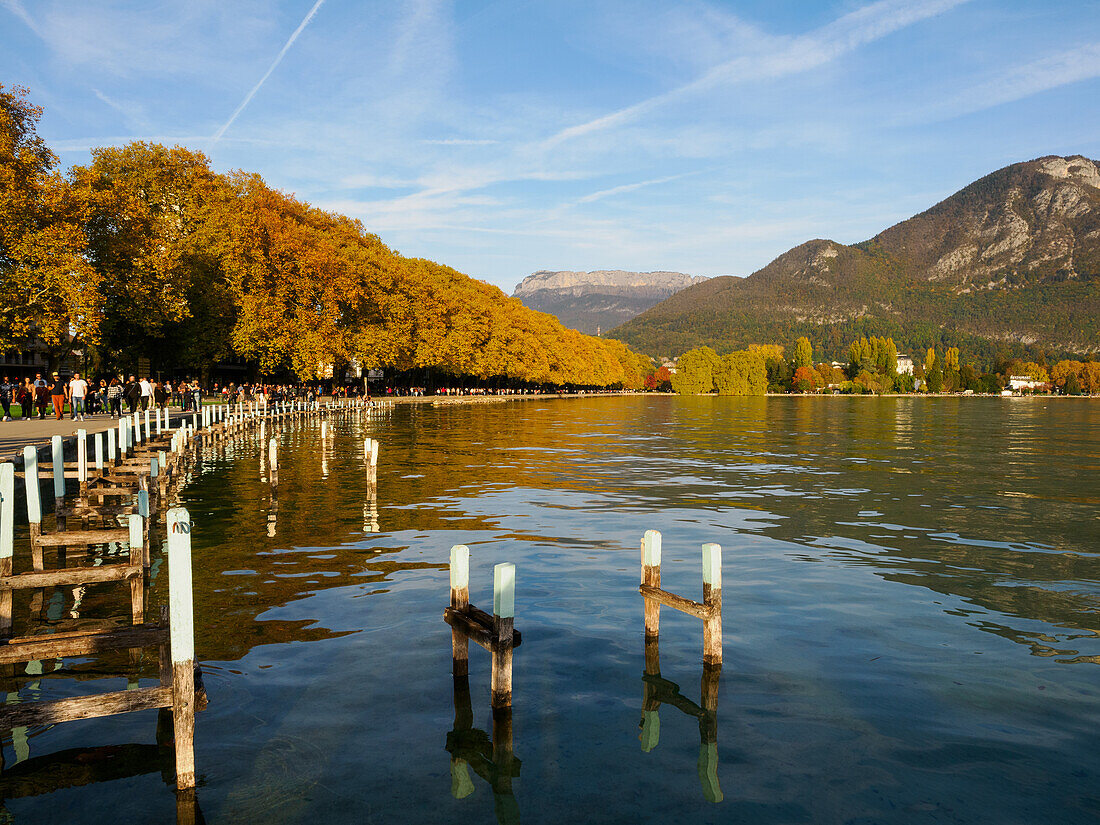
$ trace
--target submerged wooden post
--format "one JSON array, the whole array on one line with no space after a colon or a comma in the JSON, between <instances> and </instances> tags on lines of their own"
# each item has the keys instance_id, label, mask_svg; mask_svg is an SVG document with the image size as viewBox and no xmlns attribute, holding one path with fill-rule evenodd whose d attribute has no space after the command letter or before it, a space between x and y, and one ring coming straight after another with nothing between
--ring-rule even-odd
<instances>
[{"instance_id":1,"label":"submerged wooden post","mask_svg":"<svg viewBox=\"0 0 1100 825\"><path fill-rule=\"evenodd\" d=\"M278 449L276 440L273 436L268 443L268 453L269 475L270 483L272 487L278 487Z\"/></svg>"},{"instance_id":2,"label":"submerged wooden post","mask_svg":"<svg viewBox=\"0 0 1100 825\"><path fill-rule=\"evenodd\" d=\"M327 439L328 435L327 421L323 420L322 419L320 427L320 432L322 440Z\"/></svg>"},{"instance_id":3,"label":"submerged wooden post","mask_svg":"<svg viewBox=\"0 0 1100 825\"><path fill-rule=\"evenodd\" d=\"M456 545L451 548L450 559L450 606L457 610L466 610L469 606L469 548L464 545ZM468 675L469 644L467 635L456 628L452 626L452 645L453 675L464 676Z\"/></svg>"},{"instance_id":4,"label":"submerged wooden post","mask_svg":"<svg viewBox=\"0 0 1100 825\"><path fill-rule=\"evenodd\" d=\"M492 649L492 674L491 683L493 708L511 707L515 579L515 565L511 563L501 563L494 566L494 613L493 617L495 637Z\"/></svg>"},{"instance_id":5,"label":"submerged wooden post","mask_svg":"<svg viewBox=\"0 0 1100 825\"><path fill-rule=\"evenodd\" d=\"M51 438L53 483L55 502L55 516L58 530L65 530L66 521L63 511L63 507L65 491L63 441L61 436L56 435Z\"/></svg>"},{"instance_id":6,"label":"submerged wooden post","mask_svg":"<svg viewBox=\"0 0 1100 825\"><path fill-rule=\"evenodd\" d=\"M703 603L708 608L704 620L704 664L721 666L723 656L722 631L722 581L721 576L722 554L721 546L715 543L702 544L703 590Z\"/></svg>"},{"instance_id":7,"label":"submerged wooden post","mask_svg":"<svg viewBox=\"0 0 1100 825\"><path fill-rule=\"evenodd\" d=\"M642 584L657 589L661 588L661 559L662 539L661 532L654 530L646 530L642 540ZM644 609L645 633L647 638L659 636L660 604L655 599L644 598Z\"/></svg>"},{"instance_id":8,"label":"submerged wooden post","mask_svg":"<svg viewBox=\"0 0 1100 825\"><path fill-rule=\"evenodd\" d=\"M195 788L194 737L195 717L194 646L191 550L191 520L186 508L174 508L168 512L169 587L170 635L172 663L173 706L177 789Z\"/></svg>"},{"instance_id":9,"label":"submerged wooden post","mask_svg":"<svg viewBox=\"0 0 1100 825\"><path fill-rule=\"evenodd\" d=\"M129 533L129 561L131 565L142 565L145 553L144 524L145 519L139 514L130 514L128 523ZM142 576L133 576L130 580L132 615L132 620L135 625L143 623L144 615L144 581Z\"/></svg>"},{"instance_id":10,"label":"submerged wooden post","mask_svg":"<svg viewBox=\"0 0 1100 825\"><path fill-rule=\"evenodd\" d=\"M701 681L701 700L703 712L699 718L700 740L700 750L697 764L698 774L704 797L711 803L721 802L724 798L718 779L717 718L717 704L719 680L721 669L720 665L704 665Z\"/></svg>"},{"instance_id":11,"label":"submerged wooden post","mask_svg":"<svg viewBox=\"0 0 1100 825\"><path fill-rule=\"evenodd\" d=\"M76 434L77 444L77 460L78 480L82 494L86 492L88 481L87 431L86 429L78 429Z\"/></svg>"},{"instance_id":12,"label":"submerged wooden post","mask_svg":"<svg viewBox=\"0 0 1100 825\"><path fill-rule=\"evenodd\" d=\"M6 577L13 575L14 525L15 490L14 483L14 465L9 462L0 464L0 576ZM13 592L9 587L0 591L0 635L9 635L12 624L12 610Z\"/></svg>"},{"instance_id":13,"label":"submerged wooden post","mask_svg":"<svg viewBox=\"0 0 1100 825\"><path fill-rule=\"evenodd\" d=\"M42 513L41 490L38 469L38 459L37 448L28 445L24 450L24 475L29 534L31 546L32 564L35 570L42 570L42 549L39 545L38 540L41 535Z\"/></svg>"}]
</instances>

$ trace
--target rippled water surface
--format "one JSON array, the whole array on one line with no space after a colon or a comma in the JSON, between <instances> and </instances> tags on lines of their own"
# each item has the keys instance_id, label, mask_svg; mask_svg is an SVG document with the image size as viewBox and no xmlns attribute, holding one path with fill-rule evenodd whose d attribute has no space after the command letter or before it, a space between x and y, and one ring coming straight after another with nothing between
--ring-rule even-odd
<instances>
[{"instance_id":1,"label":"rippled water surface","mask_svg":"<svg viewBox=\"0 0 1100 825\"><path fill-rule=\"evenodd\" d=\"M324 451L315 425L283 432L278 509L272 510L256 438L210 456L182 497L193 514L197 639L211 705L197 720L198 800L208 823L654 822L775 823L1085 823L1100 815L1100 405L1090 400L845 398L685 399L663 397L530 402L443 408L400 406L388 420L337 422L334 444ZM471 601L491 609L492 566L504 560L517 564L516 625L525 637L514 658L513 742L519 770L508 792L495 793L473 764L456 778L448 745L458 742L449 627L441 620L448 597L447 551L456 542L471 547ZM724 547L724 660L717 705L717 790L700 781L700 722L686 711L700 702L702 632L699 620L664 609L660 637L661 677L674 684L659 711L659 741L646 752L639 741L644 667L638 540L651 527L664 535L663 586L700 599L700 544L715 541ZM14 822L168 822L176 815L173 793L156 772L4 802ZM16 750L19 760L77 746L153 743L157 714L151 712L31 730ZM474 732L461 735L490 757L489 655L472 645L469 683ZM20 691L70 696L90 689L80 662L54 679L23 680ZM360 445L367 434L382 441L376 498L368 495ZM163 601L166 581L157 577L152 601Z\"/></svg>"}]
</instances>

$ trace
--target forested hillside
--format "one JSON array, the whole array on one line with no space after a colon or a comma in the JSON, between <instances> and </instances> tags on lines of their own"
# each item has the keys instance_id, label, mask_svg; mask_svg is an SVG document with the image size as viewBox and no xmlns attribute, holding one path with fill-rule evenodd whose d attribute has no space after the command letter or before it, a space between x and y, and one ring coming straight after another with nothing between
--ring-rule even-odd
<instances>
[{"instance_id":1,"label":"forested hillside","mask_svg":"<svg viewBox=\"0 0 1100 825\"><path fill-rule=\"evenodd\" d=\"M719 277L682 291L610 333L649 354L673 355L703 344L724 352L759 343L787 342L805 334L827 358L841 358L850 342L863 336L890 336L904 352L958 346L967 356L987 360L996 355L1032 355L1041 350L1051 355L1100 353L1100 173L1095 162L1082 157L1047 157L1006 167L974 183L925 212L888 229L866 242L849 246L828 240L813 240L792 249L747 278Z\"/></svg>"},{"instance_id":2,"label":"forested hillside","mask_svg":"<svg viewBox=\"0 0 1100 825\"><path fill-rule=\"evenodd\" d=\"M364 368L417 369L538 384L638 387L651 365L618 341L594 338L565 328L552 316L530 310L492 286L434 262L400 256L354 220L315 208L268 186L257 174L217 174L200 153L148 143L92 150L92 163L61 172L56 158L35 131L41 110L27 102L25 91L0 89L0 348L20 348L36 337L57 357L80 347L95 368L132 366L138 357L150 357L155 369L195 370L234 355L250 360L263 374L286 370L311 379L327 366L356 363Z\"/></svg>"}]
</instances>

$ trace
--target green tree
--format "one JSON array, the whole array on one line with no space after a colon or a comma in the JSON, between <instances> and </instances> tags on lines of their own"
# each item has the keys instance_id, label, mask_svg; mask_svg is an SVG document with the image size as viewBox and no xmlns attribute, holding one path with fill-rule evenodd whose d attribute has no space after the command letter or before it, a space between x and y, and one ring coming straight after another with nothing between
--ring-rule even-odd
<instances>
[{"instance_id":1,"label":"green tree","mask_svg":"<svg viewBox=\"0 0 1100 825\"><path fill-rule=\"evenodd\" d=\"M739 396L750 395L764 395L767 391L767 373L764 361L757 353L742 350L733 352L721 357L719 364L714 368L713 377L715 386L719 395Z\"/></svg>"},{"instance_id":2,"label":"green tree","mask_svg":"<svg viewBox=\"0 0 1100 825\"><path fill-rule=\"evenodd\" d=\"M672 377L672 389L679 394L686 395L705 394L714 391L714 371L722 367L721 360L715 351L709 347L702 347L687 351L680 356L677 363L676 372Z\"/></svg>"},{"instance_id":3,"label":"green tree","mask_svg":"<svg viewBox=\"0 0 1100 825\"><path fill-rule=\"evenodd\" d=\"M810 341L805 337L800 337L796 342L792 367L796 370L803 367L813 367L813 350Z\"/></svg>"}]
</instances>

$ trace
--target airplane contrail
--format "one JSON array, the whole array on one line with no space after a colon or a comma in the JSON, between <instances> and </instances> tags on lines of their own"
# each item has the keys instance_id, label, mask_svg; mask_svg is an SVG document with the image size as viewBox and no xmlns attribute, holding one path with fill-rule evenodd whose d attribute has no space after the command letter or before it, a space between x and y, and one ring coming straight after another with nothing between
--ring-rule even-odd
<instances>
[{"instance_id":1,"label":"airplane contrail","mask_svg":"<svg viewBox=\"0 0 1100 825\"><path fill-rule=\"evenodd\" d=\"M268 69L258 82L245 97L229 119L218 130L212 137L212 144L216 144L250 102L281 61L290 48L326 0L318 0L288 39Z\"/></svg>"}]
</instances>

